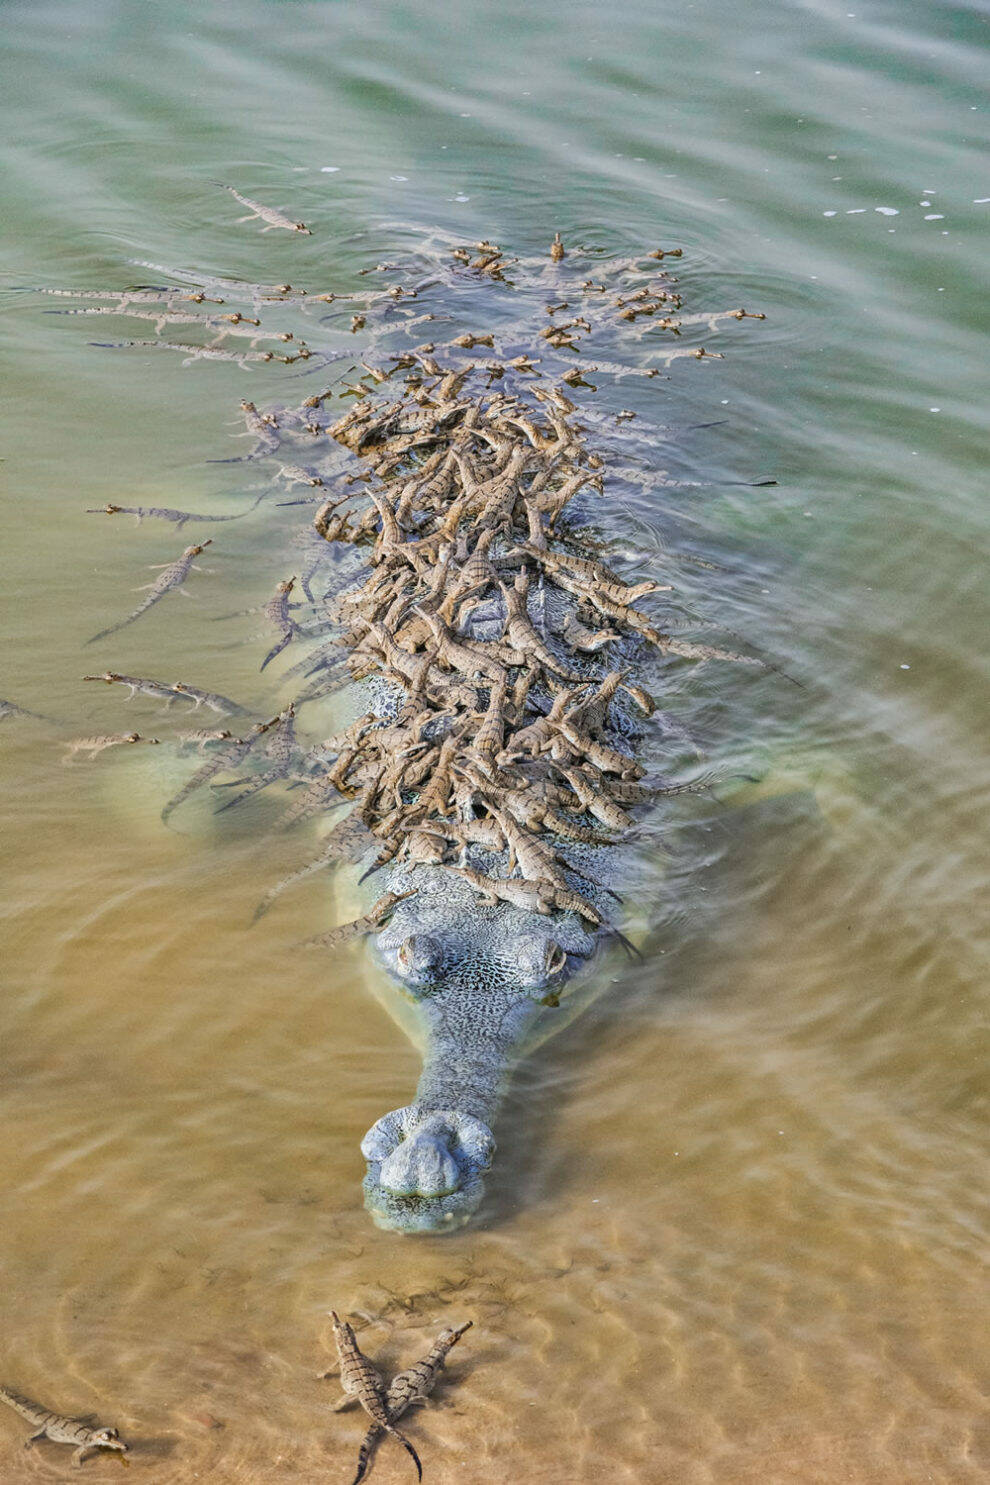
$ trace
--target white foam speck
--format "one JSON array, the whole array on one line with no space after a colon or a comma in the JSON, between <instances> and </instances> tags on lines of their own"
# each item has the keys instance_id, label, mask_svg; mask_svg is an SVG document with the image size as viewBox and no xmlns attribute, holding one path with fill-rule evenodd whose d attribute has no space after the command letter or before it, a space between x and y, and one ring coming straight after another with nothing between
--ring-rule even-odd
<instances>
[{"instance_id":1,"label":"white foam speck","mask_svg":"<svg viewBox=\"0 0 990 1485\"><path fill-rule=\"evenodd\" d=\"M985 198L974 198L973 204L985 204L990 203L990 197Z\"/></svg>"},{"instance_id":2,"label":"white foam speck","mask_svg":"<svg viewBox=\"0 0 990 1485\"><path fill-rule=\"evenodd\" d=\"M850 215L855 214L864 214L866 210L865 208L860 208L856 209L848 209L846 213Z\"/></svg>"},{"instance_id":3,"label":"white foam speck","mask_svg":"<svg viewBox=\"0 0 990 1485\"><path fill-rule=\"evenodd\" d=\"M337 173L340 169L340 167L330 166L321 167L321 173Z\"/></svg>"},{"instance_id":4,"label":"white foam speck","mask_svg":"<svg viewBox=\"0 0 990 1485\"><path fill-rule=\"evenodd\" d=\"M932 413L938 413L941 411L941 407L933 406L928 409Z\"/></svg>"},{"instance_id":5,"label":"white foam speck","mask_svg":"<svg viewBox=\"0 0 990 1485\"><path fill-rule=\"evenodd\" d=\"M463 203L467 202L471 199L469 196L463 193L459 193L453 198L456 202Z\"/></svg>"},{"instance_id":6,"label":"white foam speck","mask_svg":"<svg viewBox=\"0 0 990 1485\"><path fill-rule=\"evenodd\" d=\"M394 182L406 182L409 178L403 175L390 175L390 180Z\"/></svg>"},{"instance_id":7,"label":"white foam speck","mask_svg":"<svg viewBox=\"0 0 990 1485\"><path fill-rule=\"evenodd\" d=\"M921 200L918 204L924 207L928 207L932 205L931 201L926 199L927 200Z\"/></svg>"},{"instance_id":8,"label":"white foam speck","mask_svg":"<svg viewBox=\"0 0 990 1485\"><path fill-rule=\"evenodd\" d=\"M830 210L823 212L823 217L834 217L838 213L834 210Z\"/></svg>"},{"instance_id":9,"label":"white foam speck","mask_svg":"<svg viewBox=\"0 0 990 1485\"><path fill-rule=\"evenodd\" d=\"M909 670L911 665L907 664L901 664L899 669L905 670Z\"/></svg>"},{"instance_id":10,"label":"white foam speck","mask_svg":"<svg viewBox=\"0 0 990 1485\"><path fill-rule=\"evenodd\" d=\"M944 214L932 213L926 213L924 220L928 221L935 220L944 220Z\"/></svg>"},{"instance_id":11,"label":"white foam speck","mask_svg":"<svg viewBox=\"0 0 990 1485\"><path fill-rule=\"evenodd\" d=\"M881 206L873 209L878 213L885 216L894 216L899 214L899 210L894 208Z\"/></svg>"}]
</instances>

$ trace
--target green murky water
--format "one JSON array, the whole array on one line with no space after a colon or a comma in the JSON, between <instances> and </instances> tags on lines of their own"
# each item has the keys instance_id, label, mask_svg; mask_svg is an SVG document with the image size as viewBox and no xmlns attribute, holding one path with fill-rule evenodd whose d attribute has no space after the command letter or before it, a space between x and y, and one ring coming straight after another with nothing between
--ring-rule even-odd
<instances>
[{"instance_id":1,"label":"green murky water","mask_svg":"<svg viewBox=\"0 0 990 1485\"><path fill-rule=\"evenodd\" d=\"M42 4L3 6L4 671L0 693L56 722L3 722L5 893L0 1065L2 1253L0 1378L64 1410L98 1411L134 1439L134 1477L156 1482L348 1479L362 1428L313 1377L326 1362L330 1305L371 1317L363 1337L384 1365L411 1359L440 1320L473 1318L440 1407L410 1425L432 1481L910 1482L975 1480L985 1474L985 1050L979 1042L986 959L986 221L985 8L920 4L589 5ZM253 815L227 827L201 815L164 831L157 811L189 769L169 745L62 766L64 740L114 730L175 729L156 705L80 683L94 662L84 638L124 611L144 569L183 545L167 527L109 524L84 512L105 501L234 512L261 478L225 464L238 400L282 397L279 371L90 349L90 322L57 318L23 286L108 287L154 276L133 261L255 279L348 284L403 231L438 229L542 251L552 231L616 248L681 244L680 278L697 308L744 304L768 315L725 336L726 361L673 368L669 423L687 431L656 449L672 480L713 482L676 496L678 529L732 571L705 610L776 657L805 687L710 674L696 697L714 757L769 770L765 788L730 809L699 801L681 810L648 957L522 1069L501 1130L499 1163L482 1223L448 1240L402 1241L372 1228L360 1204L360 1135L378 1114L409 1099L418 1059L370 992L359 950L329 964L290 951L329 920L327 885L314 880L249 933L250 909L287 863ZM248 622L210 622L262 599L286 570L272 514L225 527L195 601L148 616L99 661L140 674L187 676L263 710L277 690ZM70 1478L67 1450L21 1448L22 1425L4 1410L0 1479ZM238 225L215 177L290 210L315 229L306 240ZM409 1460L391 1445L375 1463L381 1479L408 1477ZM110 1459L86 1464L91 1479L119 1478ZM777 487L745 490L724 481L773 476Z\"/></svg>"}]
</instances>

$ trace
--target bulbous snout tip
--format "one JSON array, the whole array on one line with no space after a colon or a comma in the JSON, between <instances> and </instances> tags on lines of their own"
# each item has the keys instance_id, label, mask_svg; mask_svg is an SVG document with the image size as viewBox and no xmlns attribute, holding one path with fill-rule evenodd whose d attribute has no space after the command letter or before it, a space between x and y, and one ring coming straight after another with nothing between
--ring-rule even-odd
<instances>
[{"instance_id":1,"label":"bulbous snout tip","mask_svg":"<svg viewBox=\"0 0 990 1485\"><path fill-rule=\"evenodd\" d=\"M482 1174L489 1168L496 1148L492 1132L482 1121L456 1110L423 1110L414 1106L388 1113L373 1126L361 1144L369 1168L365 1183L366 1202L379 1226L401 1231L444 1231L463 1224L479 1206L483 1192Z\"/></svg>"}]
</instances>

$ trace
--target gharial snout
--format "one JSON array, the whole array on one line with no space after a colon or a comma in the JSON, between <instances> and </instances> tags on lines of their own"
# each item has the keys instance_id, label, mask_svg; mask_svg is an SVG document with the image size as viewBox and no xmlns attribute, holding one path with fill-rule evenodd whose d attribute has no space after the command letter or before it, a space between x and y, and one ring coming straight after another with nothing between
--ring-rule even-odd
<instances>
[{"instance_id":1,"label":"gharial snout","mask_svg":"<svg viewBox=\"0 0 990 1485\"><path fill-rule=\"evenodd\" d=\"M482 1197L482 1174L490 1166L496 1146L491 1130L475 1117L455 1110L425 1110L412 1106L385 1114L364 1137L361 1148L370 1168L364 1185L369 1206L380 1225L406 1231L441 1230L464 1221L475 1211Z\"/></svg>"}]
</instances>

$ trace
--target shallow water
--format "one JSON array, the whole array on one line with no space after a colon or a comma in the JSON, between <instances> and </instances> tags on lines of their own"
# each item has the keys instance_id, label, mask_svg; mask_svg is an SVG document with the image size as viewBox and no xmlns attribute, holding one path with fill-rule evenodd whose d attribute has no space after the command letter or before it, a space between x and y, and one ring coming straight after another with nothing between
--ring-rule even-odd
<instances>
[{"instance_id":1,"label":"shallow water","mask_svg":"<svg viewBox=\"0 0 990 1485\"><path fill-rule=\"evenodd\" d=\"M3 721L6 892L3 919L0 1379L65 1410L96 1410L134 1440L134 1479L242 1482L349 1478L363 1426L328 1411L329 1306L367 1316L361 1339L384 1365L412 1360L440 1322L473 1318L438 1406L409 1422L431 1480L808 1481L963 1481L985 1474L985 1057L979 1041L985 964L985 439L986 11L975 5L800 5L732 4L522 6L42 4L5 6L3 279L5 696L56 721ZM361 1205L359 1137L380 1113L409 1100L419 1058L372 994L360 948L329 962L290 949L332 920L328 884L314 878L248 933L253 904L301 856L268 833L275 803L238 818L191 811L163 830L158 810L191 767L168 743L61 766L66 738L133 728L169 739L179 723L156 704L79 682L94 667L192 679L263 711L281 694L250 620L210 621L263 600L287 570L274 512L214 529L213 573L122 634L96 665L84 638L124 612L147 564L173 558L187 535L85 515L104 501L236 512L265 475L206 461L237 453L236 402L283 397L282 372L90 349L92 327L16 286L111 287L145 277L132 260L257 279L349 284L404 233L436 229L542 252L553 231L620 250L678 243L692 307L765 310L725 335L726 361L676 365L656 398L672 434L655 452L672 479L715 483L671 493L670 510L618 512L613 532L647 550L668 529L730 573L691 576L692 605L750 639L804 685L706 667L681 693L716 762L766 775L750 792L671 808L663 853L642 861L652 923L644 965L609 970L596 1004L520 1068L501 1127L489 1199L477 1226L445 1239L403 1240L373 1229ZM21 1450L22 1423L3 1410L0 1480L70 1479L67 1450ZM217 177L309 221L311 239L241 227ZM390 1443L375 1464L378 1479L409 1478L410 1462ZM86 1464L90 1479L119 1479L111 1459Z\"/></svg>"}]
</instances>

